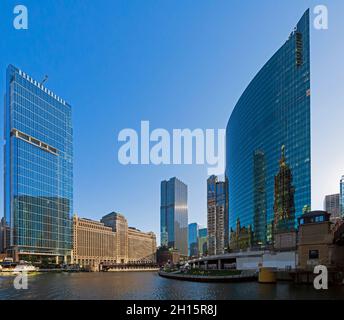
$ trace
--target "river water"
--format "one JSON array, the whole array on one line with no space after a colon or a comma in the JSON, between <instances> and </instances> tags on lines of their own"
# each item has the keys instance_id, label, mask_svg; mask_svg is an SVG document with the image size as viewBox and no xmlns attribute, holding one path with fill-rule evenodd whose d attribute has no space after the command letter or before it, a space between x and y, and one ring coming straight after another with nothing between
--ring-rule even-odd
<instances>
[{"instance_id":1,"label":"river water","mask_svg":"<svg viewBox=\"0 0 344 320\"><path fill-rule=\"evenodd\" d=\"M98 273L41 273L28 275L28 288L19 290L14 288L13 282L15 275L0 275L0 300L17 299L89 299L148 299L152 300L167 299L198 299L202 300L251 299L344 299L344 286L338 287L331 287L327 290L317 291L310 285L295 285L290 282L281 282L275 285L271 284L260 284L256 282L228 283L202 283L173 280L160 277L156 272L102 272Z\"/></svg>"}]
</instances>

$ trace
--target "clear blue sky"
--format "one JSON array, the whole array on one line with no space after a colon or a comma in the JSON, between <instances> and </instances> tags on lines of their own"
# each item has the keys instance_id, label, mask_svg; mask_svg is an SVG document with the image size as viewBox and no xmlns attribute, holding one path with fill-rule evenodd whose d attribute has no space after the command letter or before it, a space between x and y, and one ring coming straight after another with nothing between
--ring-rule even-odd
<instances>
[{"instance_id":1,"label":"clear blue sky","mask_svg":"<svg viewBox=\"0 0 344 320\"><path fill-rule=\"evenodd\" d=\"M113 210L121 212L128 218L129 224L145 231L151 230L159 234L160 180L176 176L189 185L189 221L206 225L206 185L207 171L205 166L122 166L117 162L118 132L124 128L139 128L140 120L150 120L152 128L225 128L232 109L243 91L259 69L284 42L305 10L319 4L327 4L329 11L329 31L312 30L312 186L313 209L322 208L324 194L338 192L339 179L344 172L343 124L344 114L344 45L343 41L344 23L344 4L342 0L323 1L290 0L286 1L154 0L97 0L35 0L1 0L0 5L0 92L4 93L5 69L10 62L40 81L46 73L50 76L46 86L68 101L73 107L74 137L74 211L81 216L96 219ZM29 31L17 31L12 28L13 8L17 4L25 4L29 11Z\"/></svg>"}]
</instances>

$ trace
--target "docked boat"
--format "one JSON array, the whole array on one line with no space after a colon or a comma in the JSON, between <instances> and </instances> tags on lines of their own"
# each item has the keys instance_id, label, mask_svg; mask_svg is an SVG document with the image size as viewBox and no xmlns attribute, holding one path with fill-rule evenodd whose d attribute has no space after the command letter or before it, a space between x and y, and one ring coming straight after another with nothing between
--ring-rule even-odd
<instances>
[{"instance_id":1,"label":"docked boat","mask_svg":"<svg viewBox=\"0 0 344 320\"><path fill-rule=\"evenodd\" d=\"M1 270L0 268L1 272L13 272L13 271L17 265L16 263L8 261L5 261L0 264Z\"/></svg>"},{"instance_id":2,"label":"docked boat","mask_svg":"<svg viewBox=\"0 0 344 320\"><path fill-rule=\"evenodd\" d=\"M34 266L33 265L28 263L23 263L25 264L18 264L13 270L14 273L25 272L34 272L38 271L38 268Z\"/></svg>"}]
</instances>

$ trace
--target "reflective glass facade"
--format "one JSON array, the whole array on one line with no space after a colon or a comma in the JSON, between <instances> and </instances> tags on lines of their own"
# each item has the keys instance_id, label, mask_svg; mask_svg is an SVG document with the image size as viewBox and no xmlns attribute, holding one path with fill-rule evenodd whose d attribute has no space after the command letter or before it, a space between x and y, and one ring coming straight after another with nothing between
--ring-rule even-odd
<instances>
[{"instance_id":1,"label":"reflective glass facade","mask_svg":"<svg viewBox=\"0 0 344 320\"><path fill-rule=\"evenodd\" d=\"M207 255L208 253L208 249L207 242L208 239L207 234L208 236L207 228L201 228L200 230L199 228L198 236L199 254L199 256Z\"/></svg>"},{"instance_id":2,"label":"reflective glass facade","mask_svg":"<svg viewBox=\"0 0 344 320\"><path fill-rule=\"evenodd\" d=\"M229 207L229 224L231 231L235 230L238 220L243 227L251 227L254 233L251 245L256 246L264 245L273 241L273 235L276 231L293 229L297 224L297 220L307 205L309 209L311 202L311 169L310 126L310 56L309 33L309 11L306 11L287 41L260 70L241 96L232 113L227 126L226 137L226 177L228 181Z\"/></svg>"},{"instance_id":3,"label":"reflective glass facade","mask_svg":"<svg viewBox=\"0 0 344 320\"><path fill-rule=\"evenodd\" d=\"M188 236L188 254L190 257L193 256L198 256L198 224L196 223L191 223L190 225L189 223Z\"/></svg>"},{"instance_id":4,"label":"reflective glass facade","mask_svg":"<svg viewBox=\"0 0 344 320\"><path fill-rule=\"evenodd\" d=\"M341 216L344 217L344 177L343 175L340 181L340 206Z\"/></svg>"},{"instance_id":5,"label":"reflective glass facade","mask_svg":"<svg viewBox=\"0 0 344 320\"><path fill-rule=\"evenodd\" d=\"M5 110L5 219L10 228L10 248L20 255L41 254L55 256L68 256L72 247L71 219L73 204L73 166L72 123L71 106L42 85L14 66L10 65L7 70Z\"/></svg>"},{"instance_id":6,"label":"reflective glass facade","mask_svg":"<svg viewBox=\"0 0 344 320\"><path fill-rule=\"evenodd\" d=\"M160 219L161 229L160 227L161 235L161 245L171 248L178 249L180 253L186 256L188 255L188 226L187 189L187 185L176 178L172 178L168 181L161 181L161 196Z\"/></svg>"}]
</instances>

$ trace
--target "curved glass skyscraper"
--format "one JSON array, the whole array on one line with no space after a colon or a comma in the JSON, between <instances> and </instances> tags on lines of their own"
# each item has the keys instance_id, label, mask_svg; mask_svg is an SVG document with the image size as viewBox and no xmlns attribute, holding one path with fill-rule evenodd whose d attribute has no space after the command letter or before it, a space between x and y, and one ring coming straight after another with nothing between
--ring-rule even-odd
<instances>
[{"instance_id":1,"label":"curved glass skyscraper","mask_svg":"<svg viewBox=\"0 0 344 320\"><path fill-rule=\"evenodd\" d=\"M248 86L237 103L228 122L226 134L226 176L228 180L229 206L229 226L231 233L231 242L234 238L240 242L240 231L237 226L242 226L246 243L257 246L272 242L274 231L295 229L297 218L305 209L310 207L311 201L311 161L310 138L310 64L309 11L307 10L285 43L262 68Z\"/></svg>"}]
</instances>

